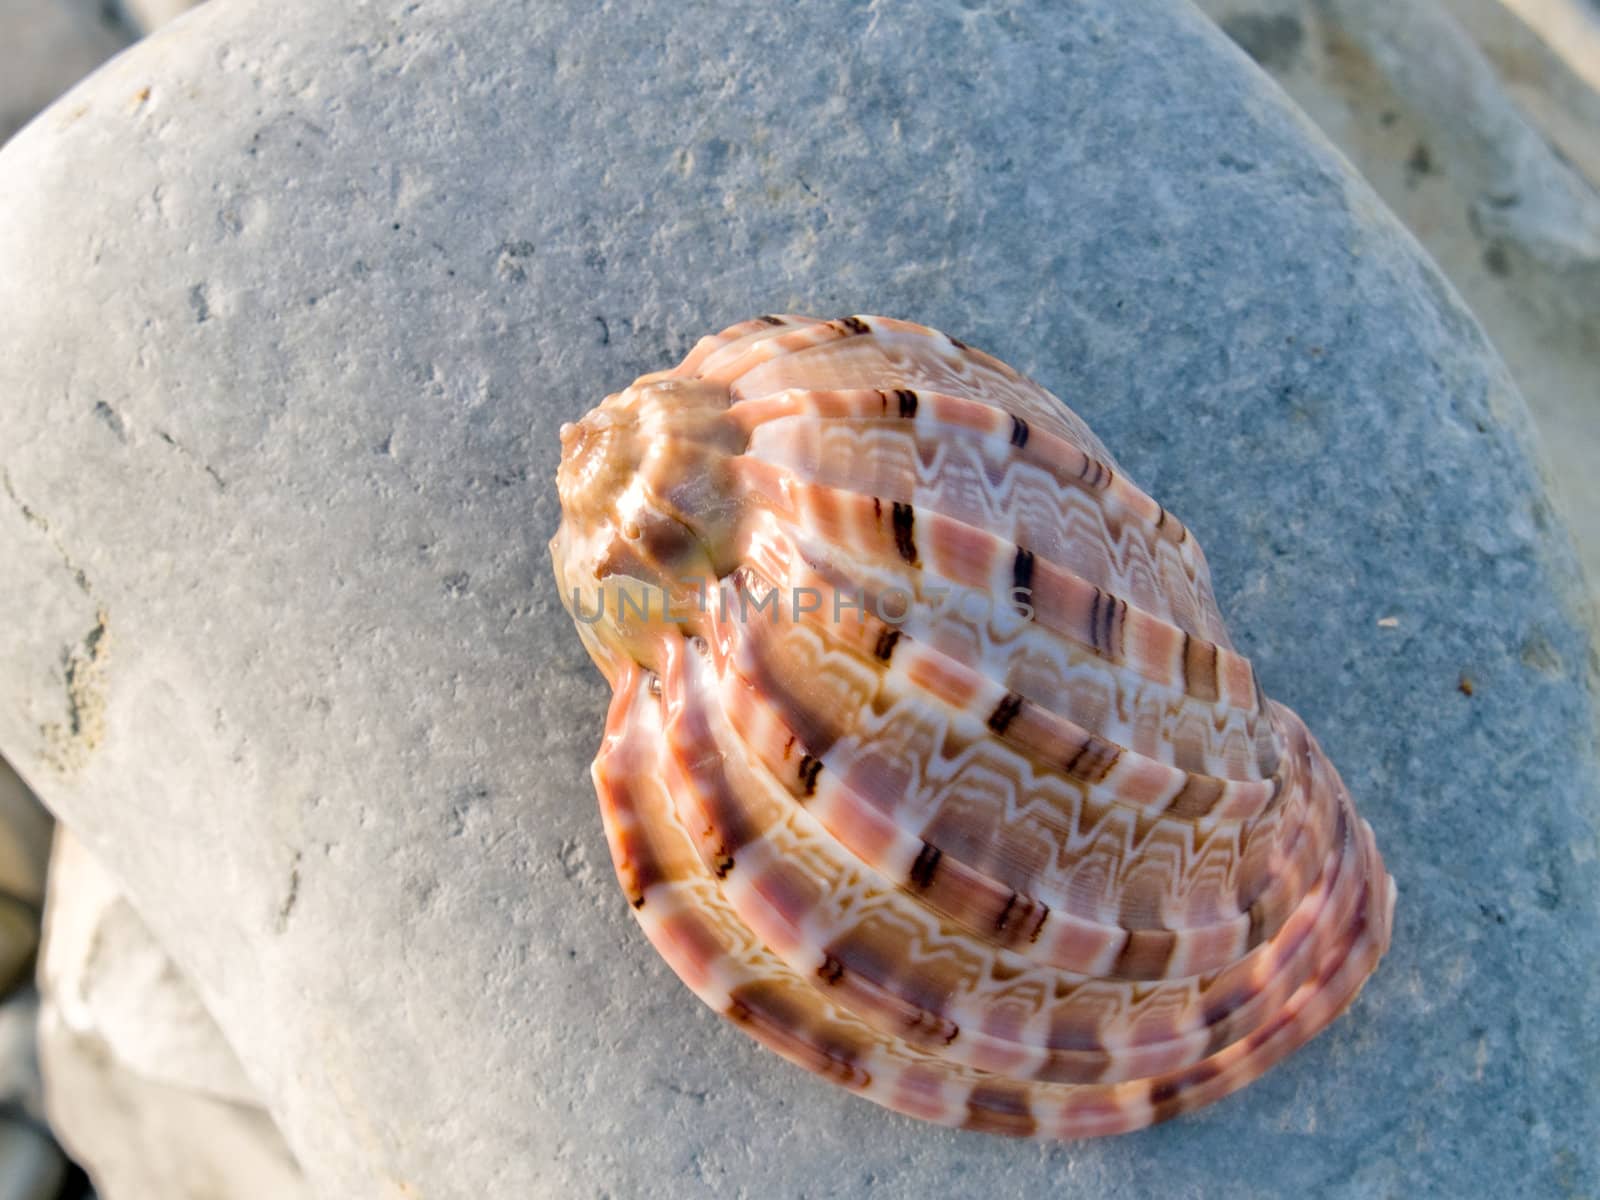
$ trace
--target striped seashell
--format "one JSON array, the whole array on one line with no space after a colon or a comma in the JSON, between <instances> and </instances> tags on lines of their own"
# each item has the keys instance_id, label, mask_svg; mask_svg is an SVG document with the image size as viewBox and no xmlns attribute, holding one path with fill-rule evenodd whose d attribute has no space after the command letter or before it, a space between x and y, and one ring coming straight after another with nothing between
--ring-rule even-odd
<instances>
[{"instance_id":1,"label":"striped seashell","mask_svg":"<svg viewBox=\"0 0 1600 1200\"><path fill-rule=\"evenodd\" d=\"M1312 1037L1352 1002L1389 943L1395 887L1336 772L1296 714L1268 700L1222 626L1201 550L1180 522L1132 484L1085 425L1053 396L995 359L925 327L871 316L827 320L763 316L702 340L676 369L645 376L562 431L561 527L552 544L556 575L585 645L615 690L593 775L616 872L647 936L691 991L779 1054L883 1105L934 1122L1011 1135L1074 1138L1133 1130L1233 1092Z\"/></svg>"}]
</instances>

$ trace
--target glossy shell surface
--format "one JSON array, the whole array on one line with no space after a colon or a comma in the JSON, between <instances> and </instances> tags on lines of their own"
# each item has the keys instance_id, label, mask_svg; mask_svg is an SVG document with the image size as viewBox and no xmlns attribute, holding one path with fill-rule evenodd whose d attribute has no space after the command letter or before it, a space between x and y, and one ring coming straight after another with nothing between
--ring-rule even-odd
<instances>
[{"instance_id":1,"label":"glossy shell surface","mask_svg":"<svg viewBox=\"0 0 1600 1200\"><path fill-rule=\"evenodd\" d=\"M678 367L642 378L563 431L562 525L551 546L564 603L615 694L593 776L618 880L648 938L694 994L782 1056L883 1105L929 1121L1005 1134L1071 1138L1130 1131L1236 1091L1313 1036L1350 1005L1388 945L1395 888L1336 771L1296 714L1267 698L1223 629L1202 552L1182 523L1131 483L1083 422L1055 397L995 359L925 327L872 316L825 321L788 316L754 319L702 340Z\"/></svg>"}]
</instances>

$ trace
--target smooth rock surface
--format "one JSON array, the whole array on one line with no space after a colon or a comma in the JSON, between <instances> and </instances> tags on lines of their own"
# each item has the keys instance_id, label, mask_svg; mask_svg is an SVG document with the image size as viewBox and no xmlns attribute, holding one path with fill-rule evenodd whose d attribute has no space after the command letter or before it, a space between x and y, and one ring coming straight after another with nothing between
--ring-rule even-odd
<instances>
[{"instance_id":1,"label":"smooth rock surface","mask_svg":"<svg viewBox=\"0 0 1600 1200\"><path fill-rule=\"evenodd\" d=\"M50 1112L52 1127L90 1177L100 1200L306 1200L322 1194L309 1191L271 1118L259 1107L238 1105L197 1092L157 1083L127 1068L101 1044L66 1027L53 1009L44 1009L39 1025L40 1053L50 1080Z\"/></svg>"},{"instance_id":2,"label":"smooth rock surface","mask_svg":"<svg viewBox=\"0 0 1600 1200\"><path fill-rule=\"evenodd\" d=\"M67 1029L102 1042L124 1067L152 1081L249 1105L259 1102L230 1047L184 977L118 889L116 883L69 831L58 833L51 860L50 892L39 978L49 1004Z\"/></svg>"},{"instance_id":3,"label":"smooth rock surface","mask_svg":"<svg viewBox=\"0 0 1600 1200\"><path fill-rule=\"evenodd\" d=\"M133 34L110 9L94 0L0 0L0 145L6 141L34 115L106 59L133 41Z\"/></svg>"},{"instance_id":4,"label":"smooth rock surface","mask_svg":"<svg viewBox=\"0 0 1600 1200\"><path fill-rule=\"evenodd\" d=\"M320 1194L359 1196L1004 1196L1578 1194L1600 1188L1597 859L1593 679L1574 557L1529 460L1526 410L1477 326L1414 243L1268 80L1180 0L1081 0L1068 6L612 6L597 20L503 2L347 6L238 0L194 12L92 78L0 156L0 744L117 878L237 1051ZM768 310L890 313L942 327L1028 370L1082 412L1137 479L1194 527L1211 558L1224 610L1271 692L1309 719L1375 827L1400 893L1393 949L1349 1017L1243 1094L1151 1132L1100 1143L1041 1147L934 1129L882 1112L779 1061L701 1008L650 951L614 885L587 775L607 698L558 605L547 561L559 423L730 321Z\"/></svg>"},{"instance_id":5,"label":"smooth rock surface","mask_svg":"<svg viewBox=\"0 0 1600 1200\"><path fill-rule=\"evenodd\" d=\"M114 881L68 832L59 832L51 862L49 902L40 980L44 995L38 1035L46 1077L46 1104L51 1125L91 1175L103 1200L290 1200L311 1194L281 1135L244 1078L235 1056L179 971L117 889Z\"/></svg>"},{"instance_id":6,"label":"smooth rock surface","mask_svg":"<svg viewBox=\"0 0 1600 1200\"><path fill-rule=\"evenodd\" d=\"M1443 7L1483 51L1515 105L1550 144L1594 186L1600 186L1600 7L1589 0L1439 0Z\"/></svg>"}]
</instances>

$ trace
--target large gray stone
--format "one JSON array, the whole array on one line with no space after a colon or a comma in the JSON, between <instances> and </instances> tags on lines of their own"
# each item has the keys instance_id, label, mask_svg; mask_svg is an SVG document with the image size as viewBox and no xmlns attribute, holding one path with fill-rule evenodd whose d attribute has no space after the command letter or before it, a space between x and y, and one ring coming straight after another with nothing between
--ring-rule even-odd
<instances>
[{"instance_id":1,"label":"large gray stone","mask_svg":"<svg viewBox=\"0 0 1600 1200\"><path fill-rule=\"evenodd\" d=\"M113 873L201 994L322 1194L381 1196L1112 1194L1578 1194L1600 1188L1597 862L1593 677L1573 555L1528 460L1526 411L1478 328L1412 241L1273 86L1182 0L1085 0L1057 5L612 5L580 21L565 7L462 0L353 6L238 0L198 10L106 68L0 156L0 746ZM1270 690L1307 716L1358 796L1401 889L1393 949L1350 1016L1244 1094L1144 1135L1043 1148L929 1128L879 1110L786 1066L702 1009L649 950L612 882L587 776L607 696L562 615L546 563L559 423L733 319L780 310L889 313L944 327L1030 371L1083 413L1136 477L1196 527L1211 555L1224 607Z\"/></svg>"}]
</instances>

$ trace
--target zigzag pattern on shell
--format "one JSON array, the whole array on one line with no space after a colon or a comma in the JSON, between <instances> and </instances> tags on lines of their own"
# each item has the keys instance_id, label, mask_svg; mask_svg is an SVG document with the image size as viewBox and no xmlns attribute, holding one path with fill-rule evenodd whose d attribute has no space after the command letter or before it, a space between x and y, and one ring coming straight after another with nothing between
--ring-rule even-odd
<instances>
[{"instance_id":1,"label":"zigzag pattern on shell","mask_svg":"<svg viewBox=\"0 0 1600 1200\"><path fill-rule=\"evenodd\" d=\"M782 1056L882 1105L933 1122L1013 1135L1070 1138L1125 1132L1214 1100L1252 1081L1348 1008L1388 946L1395 893L1368 827L1317 742L1292 711L1269 700L1224 631L1202 552L1184 525L1130 482L1084 423L1055 397L995 359L925 327L873 316L824 321L786 315L749 321L702 340L677 368L643 377L563 431L562 526L551 545L557 577L582 639L615 693L593 776L617 877L649 939L694 994Z\"/></svg>"}]
</instances>

